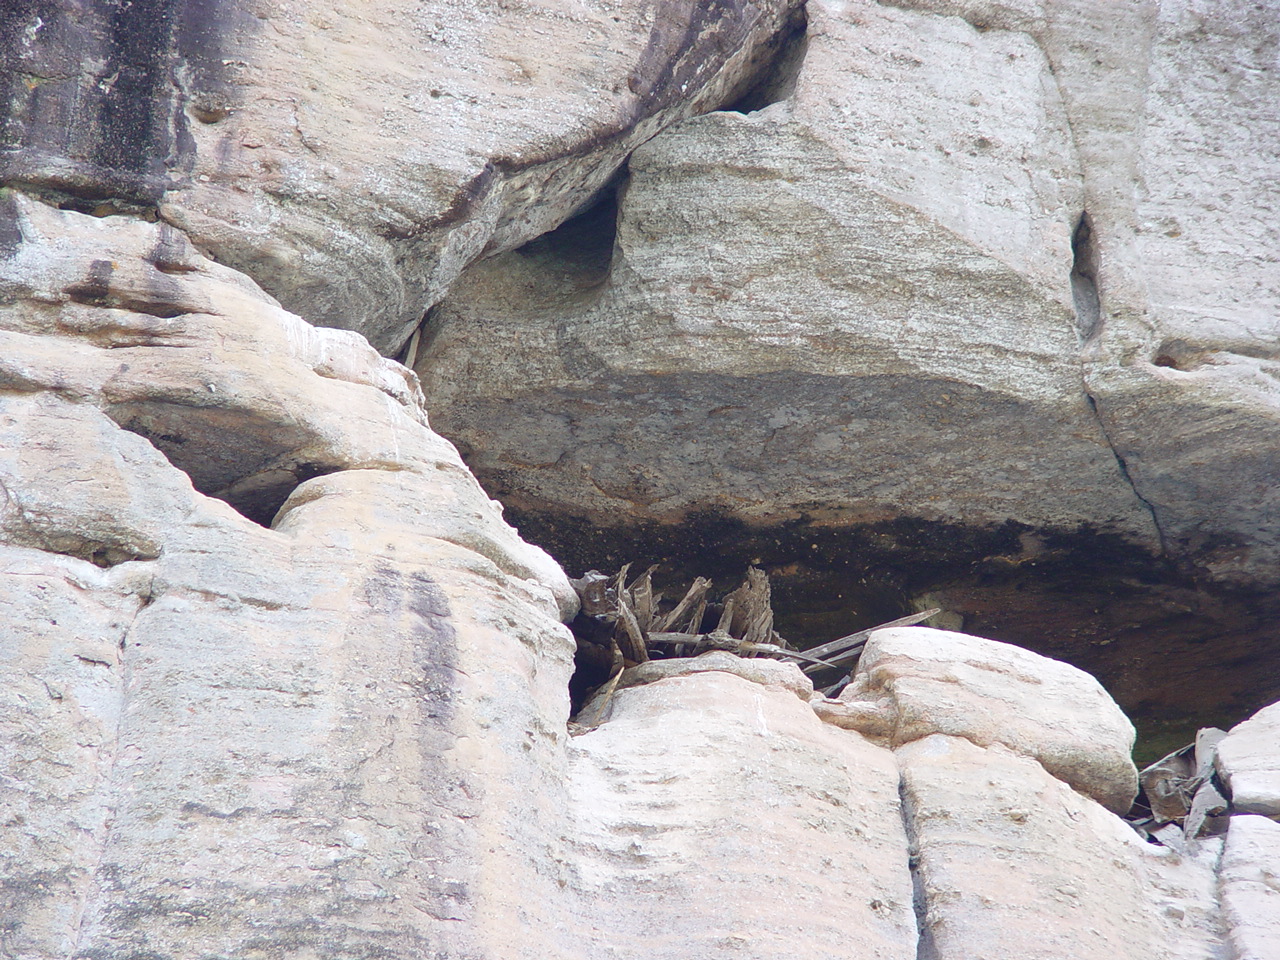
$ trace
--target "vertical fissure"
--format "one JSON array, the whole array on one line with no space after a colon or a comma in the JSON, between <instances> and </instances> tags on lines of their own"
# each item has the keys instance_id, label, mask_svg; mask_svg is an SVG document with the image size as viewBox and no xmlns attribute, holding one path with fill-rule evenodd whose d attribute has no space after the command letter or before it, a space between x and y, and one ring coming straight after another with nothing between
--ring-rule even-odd
<instances>
[{"instance_id":1,"label":"vertical fissure","mask_svg":"<svg viewBox=\"0 0 1280 960\"><path fill-rule=\"evenodd\" d=\"M1073 262L1070 277L1071 287L1078 329L1082 340L1087 341L1094 338L1099 332L1101 313L1097 279L1097 253L1092 223L1088 211L1083 211L1078 221L1072 237Z\"/></svg>"},{"instance_id":2,"label":"vertical fissure","mask_svg":"<svg viewBox=\"0 0 1280 960\"><path fill-rule=\"evenodd\" d=\"M905 779L900 770L899 777L899 810L907 840L908 867L912 883L912 905L916 920L917 940L916 960L939 960L928 918L928 898L919 864L919 848L917 835L914 826L914 810L906 788Z\"/></svg>"},{"instance_id":3,"label":"vertical fissure","mask_svg":"<svg viewBox=\"0 0 1280 960\"><path fill-rule=\"evenodd\" d=\"M1089 213L1086 209L1081 214L1073 233L1072 242L1073 261L1070 276L1070 282L1078 333L1083 344L1095 340L1101 333L1101 305L1098 281L1099 264L1095 230ZM1143 496L1131 473L1126 459L1120 452L1110 434L1096 398L1090 389L1087 371L1082 368L1081 375L1082 390L1101 434L1114 458L1121 477L1150 516L1162 555L1168 557L1166 538L1155 505Z\"/></svg>"},{"instance_id":4,"label":"vertical fissure","mask_svg":"<svg viewBox=\"0 0 1280 960\"><path fill-rule=\"evenodd\" d=\"M144 611L154 603L156 597L154 575L142 589L134 594L137 605L130 620L121 631L119 645L118 709L108 765L103 773L102 790L105 805L99 841L96 846L96 861L86 865L84 894L79 898L78 911L73 920L69 940L73 946L68 956L80 956L82 952L85 918L90 911L92 894L96 877L100 874L105 858L118 807L116 776L123 732L129 698L131 662L128 649L139 619Z\"/></svg>"}]
</instances>

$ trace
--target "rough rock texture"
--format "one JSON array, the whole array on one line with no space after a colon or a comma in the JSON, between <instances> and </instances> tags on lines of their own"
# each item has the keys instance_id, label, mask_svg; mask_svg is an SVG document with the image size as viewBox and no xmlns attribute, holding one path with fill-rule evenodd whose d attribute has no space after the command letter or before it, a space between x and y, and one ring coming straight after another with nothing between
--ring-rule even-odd
<instances>
[{"instance_id":1,"label":"rough rock texture","mask_svg":"<svg viewBox=\"0 0 1280 960\"><path fill-rule=\"evenodd\" d=\"M1280 818L1280 704L1273 704L1232 729L1218 745L1215 762L1218 772L1229 791L1234 807L1240 810Z\"/></svg>"},{"instance_id":2,"label":"rough rock texture","mask_svg":"<svg viewBox=\"0 0 1280 960\"><path fill-rule=\"evenodd\" d=\"M865 3L810 3L807 45L791 97L756 113L707 115L666 133L635 152L619 207L617 243L606 271L571 251L514 253L473 269L434 318L435 340L420 370L448 433L474 449L474 466L532 504L601 517L613 509L663 519L715 505L748 520L779 521L803 514L854 521L899 514L979 525L1009 520L1062 530L1084 522L1228 578L1271 579L1280 539L1272 444L1280 409L1274 376L1280 284L1269 256L1277 228L1268 164L1280 142L1273 62L1280 28L1270 8L1242 2L1114 6L1081 0L1052 0L992 19L987 4L922 4L925 12Z\"/></svg>"},{"instance_id":3,"label":"rough rock texture","mask_svg":"<svg viewBox=\"0 0 1280 960\"><path fill-rule=\"evenodd\" d=\"M732 98L751 81L793 6L780 0L691 0L512 3L499 0L406 4L390 0L338 6L304 1L265 5L248 0L141 2L111 5L22 1L0 12L0 56L4 60L0 180L69 197L85 208L156 210L218 261L241 269L290 308L314 321L359 330L382 350L396 349L463 267L486 251L509 249L559 224L606 182L633 147L672 121Z\"/></svg>"},{"instance_id":4,"label":"rough rock texture","mask_svg":"<svg viewBox=\"0 0 1280 960\"><path fill-rule=\"evenodd\" d=\"M925 912L922 956L953 960L979 957L1062 958L1158 957L1163 958L1207 958L1220 956L1214 869L1217 849L1203 850L1194 860L1179 858L1173 851L1144 843L1123 823L1048 774L1040 765L996 747L986 750L963 739L935 734L896 751L903 776L903 795L919 859L919 874Z\"/></svg>"},{"instance_id":5,"label":"rough rock texture","mask_svg":"<svg viewBox=\"0 0 1280 960\"><path fill-rule=\"evenodd\" d=\"M916 956L916 927L894 756L856 736L821 723L806 703L789 690L766 687L724 672L699 672L618 691L607 723L571 742L570 794L573 798L573 872L597 941L613 948L585 946L580 955L656 958L723 957L784 958L861 956L910 960Z\"/></svg>"},{"instance_id":6,"label":"rough rock texture","mask_svg":"<svg viewBox=\"0 0 1280 960\"><path fill-rule=\"evenodd\" d=\"M946 631L911 626L877 631L870 636L851 682L840 699L856 706L872 705L882 715L888 741L894 748L936 733L965 739L982 748L1000 744L1020 755L1035 759L1051 774L1119 814L1127 812L1138 790L1138 772L1131 759L1134 737L1133 726L1094 678L1072 667L1013 646Z\"/></svg>"},{"instance_id":7,"label":"rough rock texture","mask_svg":"<svg viewBox=\"0 0 1280 960\"><path fill-rule=\"evenodd\" d=\"M424 364L434 402L489 480L523 506L660 524L709 507L820 552L818 531L907 530L899 547L933 572L891 589L916 600L957 557L1046 570L1062 537L1089 560L1054 587L1117 598L1104 616L1142 630L1111 549L1160 608L1220 602L1191 579L1151 590L1153 555L1224 583L1261 584L1280 552L1274 449L1276 348L1274 13L1243 1L919 0L898 5L811 0L808 37L787 42L797 5L779 0L470 0L466 3L16 0L0 11L0 956L34 960L177 960L185 958L538 960L1038 956L1264 957L1274 952L1275 823L1255 816L1232 817L1218 874L1218 840L1192 842L1181 856L1142 842L1088 793L1121 807L1126 731L1096 685L969 637L950 665L873 646L856 690L887 699L816 699L796 668L713 656L633 671L576 738L567 732L573 589L554 560L521 540L427 417L413 373L387 360L434 301ZM1258 797L1256 771L1276 769L1276 742L1244 725L1226 738L1223 768L1239 798ZM1171 656L1173 676L1266 678L1267 655L1237 634L1214 634L1217 665ZM598 195L631 155L618 200L524 247ZM1098 756L1070 756L1061 728L1097 733ZM1017 611L1059 625L1043 591ZM1129 671L1152 673L1145 653L1126 647ZM738 98L744 113L695 115ZM778 74L748 92L775 54Z\"/></svg>"},{"instance_id":8,"label":"rough rock texture","mask_svg":"<svg viewBox=\"0 0 1280 960\"><path fill-rule=\"evenodd\" d=\"M697 119L653 140L632 155L607 282L590 287L583 265L517 252L476 267L432 318L433 340L419 371L443 428L466 446L480 475L502 477L513 499L602 515L615 511L662 520L712 505L756 521L782 522L809 510L829 519L866 521L901 514L986 525L1008 520L1067 529L1089 521L1155 546L1152 517L1127 484L1081 386L1078 334L1070 310L1071 230L1083 200L1067 122L1046 58L1029 36L1003 32L981 34L963 22L870 5L812 5L806 57L792 98L754 114L718 113ZM579 291L561 275L577 265L581 274Z\"/></svg>"},{"instance_id":9,"label":"rough rock texture","mask_svg":"<svg viewBox=\"0 0 1280 960\"><path fill-rule=\"evenodd\" d=\"M515 535L445 441L429 431L412 377L349 333L311 329L235 273L208 262L166 227L121 217L93 218L10 197L19 245L2 264L0 325L0 517L3 593L0 643L3 749L2 941L5 954L20 957L231 956L500 955L518 906L491 878L504 875L532 893L542 889L538 819L520 803L521 791L554 798L564 785L565 693L573 641L557 619L573 610L573 590L555 563ZM258 514L269 528L235 511L231 503Z\"/></svg>"},{"instance_id":10,"label":"rough rock texture","mask_svg":"<svg viewBox=\"0 0 1280 960\"><path fill-rule=\"evenodd\" d=\"M1230 940L1236 960L1263 960L1280 956L1280 823L1258 816L1243 816L1232 819L1221 866L1221 894L1224 912L1230 931Z\"/></svg>"},{"instance_id":11,"label":"rough rock texture","mask_svg":"<svg viewBox=\"0 0 1280 960\"><path fill-rule=\"evenodd\" d=\"M615 202L550 236L468 269L429 318L418 370L437 425L536 539L577 570L641 558L685 563L691 576L728 555L767 567L796 601L827 613L838 595L848 616L887 606L881 621L922 606L944 606L962 628L1031 646L1101 674L1147 732L1176 709L1196 716L1164 746L1173 749L1197 726L1227 725L1280 695L1280 648L1270 645L1280 556L1280 477L1277 466L1280 271L1276 269L1280 81L1274 68L1280 25L1273 7L1244 0L1114 4L1104 0L904 0L891 4L811 0L806 35L755 98L670 128L633 152Z\"/></svg>"}]
</instances>

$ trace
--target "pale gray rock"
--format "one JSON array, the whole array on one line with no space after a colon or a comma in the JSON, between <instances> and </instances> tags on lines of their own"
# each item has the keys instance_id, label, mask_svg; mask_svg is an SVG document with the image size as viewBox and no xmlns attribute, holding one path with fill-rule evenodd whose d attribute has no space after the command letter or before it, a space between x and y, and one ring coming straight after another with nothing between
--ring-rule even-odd
<instances>
[{"instance_id":1,"label":"pale gray rock","mask_svg":"<svg viewBox=\"0 0 1280 960\"><path fill-rule=\"evenodd\" d=\"M888 743L896 747L937 733L966 739L983 748L997 743L1020 755L1035 759L1051 774L1117 813L1127 812L1137 791L1137 771L1130 757L1135 737L1133 726L1094 678L1072 666L1005 643L918 626L878 630L868 639L852 681L840 698L851 704L869 703L889 719ZM883 722L878 714L869 735L879 733Z\"/></svg>"},{"instance_id":2,"label":"pale gray rock","mask_svg":"<svg viewBox=\"0 0 1280 960\"><path fill-rule=\"evenodd\" d=\"M429 351L418 367L441 430L462 444L482 479L526 511L606 525L617 512L664 522L709 509L752 522L874 523L894 516L987 528L1007 520L1061 532L1088 526L1231 583L1274 581L1280 534L1271 451L1280 413L1274 366L1279 345L1274 158L1280 147L1280 105L1274 63L1280 27L1272 8L1239 0L1129 4L1082 0L905 0L892 6L813 1L799 75L776 85L784 100L749 114L713 113L669 130L634 152L619 203L616 241L602 233L595 250L566 237L473 267L431 317Z\"/></svg>"},{"instance_id":3,"label":"pale gray rock","mask_svg":"<svg viewBox=\"0 0 1280 960\"><path fill-rule=\"evenodd\" d=\"M148 211L181 228L215 259L243 271L293 310L317 322L359 330L383 351L397 349L462 268L482 255L516 246L556 226L610 179L632 148L670 123L730 100L753 81L795 4L778 0L725 2L604 0L548 5L473 0L405 4L380 0L350 6L305 2L270 7L244 0L178 0L159 18L147 7L17 7L0 28L6 65L3 104L8 123L0 178L32 190L73 196L84 209Z\"/></svg>"},{"instance_id":4,"label":"pale gray rock","mask_svg":"<svg viewBox=\"0 0 1280 960\"><path fill-rule=\"evenodd\" d=\"M741 658L727 651L713 650L696 657L654 660L626 669L619 680L619 688L643 685L664 679L711 671L728 673L767 687L788 690L807 703L813 696L813 683L794 663L768 658Z\"/></svg>"},{"instance_id":5,"label":"pale gray rock","mask_svg":"<svg viewBox=\"0 0 1280 960\"><path fill-rule=\"evenodd\" d=\"M580 956L681 960L691 957L809 958L831 960L851 956L915 959L916 929L894 755L856 736L823 724L793 691L717 670L674 676L617 691L609 721L571 741L570 788L573 822L565 882L581 899L580 915L587 925Z\"/></svg>"},{"instance_id":6,"label":"pale gray rock","mask_svg":"<svg viewBox=\"0 0 1280 960\"><path fill-rule=\"evenodd\" d=\"M1145 843L1122 821L1049 774L1039 764L996 745L986 750L963 738L933 734L896 750L903 777L903 795L918 856L918 879L924 912L921 956L944 960L969 960L976 957L1016 957L1031 960L1105 960L1138 956L1185 960L1222 956L1215 890L1216 841L1208 841L1199 857L1180 857L1172 850Z\"/></svg>"},{"instance_id":7,"label":"pale gray rock","mask_svg":"<svg viewBox=\"0 0 1280 960\"><path fill-rule=\"evenodd\" d=\"M1280 824L1261 816L1236 816L1231 819L1220 869L1222 906L1234 960L1273 960L1280 955Z\"/></svg>"},{"instance_id":8,"label":"pale gray rock","mask_svg":"<svg viewBox=\"0 0 1280 960\"><path fill-rule=\"evenodd\" d=\"M0 678L4 828L0 835L4 951L25 958L164 956L504 955L527 899L553 902L542 868L549 837L559 836L572 640L558 617L572 614L577 599L559 566L517 537L447 443L429 430L413 376L350 333L315 330L233 271L206 260L169 227L120 216L92 217L10 197L19 243L0 263L0 532ZM531 956L554 955L547 931L524 934ZM545 815L526 810L528 794L549 799Z\"/></svg>"},{"instance_id":9,"label":"pale gray rock","mask_svg":"<svg viewBox=\"0 0 1280 960\"><path fill-rule=\"evenodd\" d=\"M792 98L748 115L717 112L672 129L634 152L620 202L613 260L602 266L563 250L516 252L470 270L432 317L426 354L418 366L438 426L464 446L481 478L500 484L509 503L606 522L619 511L661 521L708 506L769 524L815 514L828 522L867 522L900 515L986 526L1010 520L1068 530L1089 522L1155 548L1158 532L1118 466L1082 387L1070 286L1072 230L1084 200L1069 125L1048 61L1031 37L1002 31L980 32L962 21L892 8L811 3L807 50Z\"/></svg>"},{"instance_id":10,"label":"pale gray rock","mask_svg":"<svg viewBox=\"0 0 1280 960\"><path fill-rule=\"evenodd\" d=\"M1231 729L1217 747L1215 766L1229 793L1234 809L1271 817L1280 817L1280 702L1265 708Z\"/></svg>"}]
</instances>

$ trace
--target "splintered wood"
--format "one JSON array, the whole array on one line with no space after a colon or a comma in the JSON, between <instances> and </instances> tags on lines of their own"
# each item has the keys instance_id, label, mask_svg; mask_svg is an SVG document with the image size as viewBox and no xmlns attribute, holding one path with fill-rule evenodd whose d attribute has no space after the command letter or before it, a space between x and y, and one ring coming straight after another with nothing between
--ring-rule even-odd
<instances>
[{"instance_id":1,"label":"splintered wood","mask_svg":"<svg viewBox=\"0 0 1280 960\"><path fill-rule=\"evenodd\" d=\"M630 563L611 576L592 570L573 583L582 602L581 618L604 630L579 632L579 662L593 664L601 682L591 687L604 692L604 703L611 697L623 669L656 658L695 656L709 650L725 650L743 657L770 657L797 662L808 675L826 669L845 671L843 677L821 691L832 697L849 682L851 669L868 637L876 628L917 624L940 612L933 609L857 632L805 651L797 650L775 631L769 577L760 569L751 566L742 585L715 604L708 601L712 582L699 576L668 612L660 613L663 597L653 591L652 577L656 567L651 567L628 584ZM716 624L710 631L704 629L713 618Z\"/></svg>"}]
</instances>

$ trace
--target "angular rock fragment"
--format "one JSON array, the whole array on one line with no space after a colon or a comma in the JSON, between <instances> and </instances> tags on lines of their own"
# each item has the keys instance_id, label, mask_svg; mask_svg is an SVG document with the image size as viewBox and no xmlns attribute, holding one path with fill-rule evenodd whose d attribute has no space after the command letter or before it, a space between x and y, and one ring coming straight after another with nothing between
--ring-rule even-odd
<instances>
[{"instance_id":1,"label":"angular rock fragment","mask_svg":"<svg viewBox=\"0 0 1280 960\"><path fill-rule=\"evenodd\" d=\"M1265 708L1231 729L1228 734L1217 746L1216 768L1229 793L1234 810L1280 818L1280 702Z\"/></svg>"},{"instance_id":2,"label":"angular rock fragment","mask_svg":"<svg viewBox=\"0 0 1280 960\"><path fill-rule=\"evenodd\" d=\"M936 733L965 738L979 746L1000 744L1018 754L1037 760L1052 774L1117 813L1126 813L1137 791L1137 772L1130 757L1135 735L1132 725L1094 678L1076 668L1011 645L961 634L918 627L876 630L866 644L853 681L840 698L847 703L875 703L890 718L888 741L896 747Z\"/></svg>"}]
</instances>

